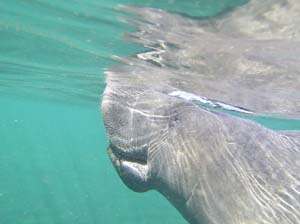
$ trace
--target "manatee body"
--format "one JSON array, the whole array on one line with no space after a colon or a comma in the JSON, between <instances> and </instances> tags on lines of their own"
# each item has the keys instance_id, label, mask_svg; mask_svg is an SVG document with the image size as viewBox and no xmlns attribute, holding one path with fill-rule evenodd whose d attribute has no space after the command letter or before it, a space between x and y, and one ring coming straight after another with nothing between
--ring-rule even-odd
<instances>
[{"instance_id":1,"label":"manatee body","mask_svg":"<svg viewBox=\"0 0 300 224\"><path fill-rule=\"evenodd\" d=\"M112 86L108 85L102 103L102 110L107 131L110 139L109 154L119 175L127 186L133 190L141 192L154 189L163 194L190 223L217 224L279 224L300 223L300 137L300 132L277 132L266 128L254 122L226 114L199 107L191 102L173 97L161 92L121 86L116 85Z\"/></svg>"},{"instance_id":2,"label":"manatee body","mask_svg":"<svg viewBox=\"0 0 300 224\"><path fill-rule=\"evenodd\" d=\"M152 50L121 59L122 63L106 71L106 87L102 104L103 116L110 142L108 152L113 163L123 182L132 190L141 192L153 189L162 193L190 223L213 224L295 224L300 223L300 131L288 132L277 132L266 128L254 122L196 105L195 100L208 105L243 113L249 113L299 118L300 114L300 41L299 16L300 0L252 0L247 4L229 13L220 15L214 18L197 20L157 9L125 7L129 11L140 16L141 20L127 20L137 27L136 31L126 36L127 40L146 46Z\"/></svg>"}]
</instances>

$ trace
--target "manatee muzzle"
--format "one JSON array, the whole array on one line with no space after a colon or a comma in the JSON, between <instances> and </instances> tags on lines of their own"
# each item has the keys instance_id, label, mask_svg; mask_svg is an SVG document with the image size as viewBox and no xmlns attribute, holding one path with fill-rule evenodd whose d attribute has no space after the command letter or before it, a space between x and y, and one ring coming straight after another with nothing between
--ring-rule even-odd
<instances>
[{"instance_id":1,"label":"manatee muzzle","mask_svg":"<svg viewBox=\"0 0 300 224\"><path fill-rule=\"evenodd\" d=\"M147 153L146 149L144 149L133 151L126 151L119 148L112 144L110 144L108 148L108 153L111 160L120 177L126 186L134 191L139 192L143 192L149 190L150 188L149 167L147 163Z\"/></svg>"}]
</instances>

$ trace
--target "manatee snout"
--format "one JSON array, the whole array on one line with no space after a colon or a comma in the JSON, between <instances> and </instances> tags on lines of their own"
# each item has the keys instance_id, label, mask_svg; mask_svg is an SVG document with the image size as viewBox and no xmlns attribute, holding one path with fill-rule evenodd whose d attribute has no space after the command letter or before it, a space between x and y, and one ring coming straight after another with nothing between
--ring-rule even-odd
<instances>
[{"instance_id":1,"label":"manatee snout","mask_svg":"<svg viewBox=\"0 0 300 224\"><path fill-rule=\"evenodd\" d=\"M149 168L147 159L149 142L149 131L147 131L147 119L141 119L143 115L138 113L129 105L123 105L121 101L116 101L115 97L111 97L110 94L106 94L102 102L102 109L104 122L109 139L108 154L116 170L124 183L131 189L138 192L143 192L149 190L151 187L151 182L149 176Z\"/></svg>"}]
</instances>

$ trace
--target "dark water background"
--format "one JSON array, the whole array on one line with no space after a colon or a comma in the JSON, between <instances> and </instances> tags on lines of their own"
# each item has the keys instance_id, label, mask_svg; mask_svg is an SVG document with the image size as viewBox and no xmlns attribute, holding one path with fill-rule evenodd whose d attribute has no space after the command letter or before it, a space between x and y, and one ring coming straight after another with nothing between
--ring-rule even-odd
<instances>
[{"instance_id":1,"label":"dark water background","mask_svg":"<svg viewBox=\"0 0 300 224\"><path fill-rule=\"evenodd\" d=\"M127 189L115 172L107 156L106 149L108 144L99 107L102 93L105 87L103 70L114 64L113 55L126 55L133 54L145 48L122 40L122 32L135 29L119 21L127 15L117 9L119 4L125 4L160 8L193 17L204 17L216 15L246 2L241 0L210 0L172 1L104 0L68 1L31 0L27 1L1 0L0 5L0 181L0 223L11 224L37 224L70 223L74 224L107 223L186 223L173 207L162 196L155 192L137 194ZM260 122L277 129L293 127L294 121L287 123L281 120L265 118L259 118Z\"/></svg>"}]
</instances>

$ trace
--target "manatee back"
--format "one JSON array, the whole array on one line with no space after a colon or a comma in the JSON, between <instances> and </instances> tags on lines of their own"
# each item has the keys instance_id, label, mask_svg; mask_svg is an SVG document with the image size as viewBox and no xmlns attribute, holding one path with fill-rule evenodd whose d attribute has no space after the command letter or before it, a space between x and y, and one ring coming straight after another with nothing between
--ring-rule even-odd
<instances>
[{"instance_id":1,"label":"manatee back","mask_svg":"<svg viewBox=\"0 0 300 224\"><path fill-rule=\"evenodd\" d=\"M292 137L270 130L254 122L221 113L214 113L194 108L181 114L187 118L182 118L180 113L177 117L177 122L174 127L172 138L164 139L163 149L160 158L165 157L169 160L160 165L160 173L162 182L166 182L162 191L191 223L201 223L201 220L206 219L206 223L222 223L226 224L249 223L267 223L271 224L282 223L300 223L300 178L298 174L300 167L300 161L299 146ZM292 135L299 136L297 132Z\"/></svg>"},{"instance_id":2,"label":"manatee back","mask_svg":"<svg viewBox=\"0 0 300 224\"><path fill-rule=\"evenodd\" d=\"M300 131L296 130L286 130L282 131L279 131L277 132L288 137L292 139L296 142L296 144L300 145Z\"/></svg>"}]
</instances>

